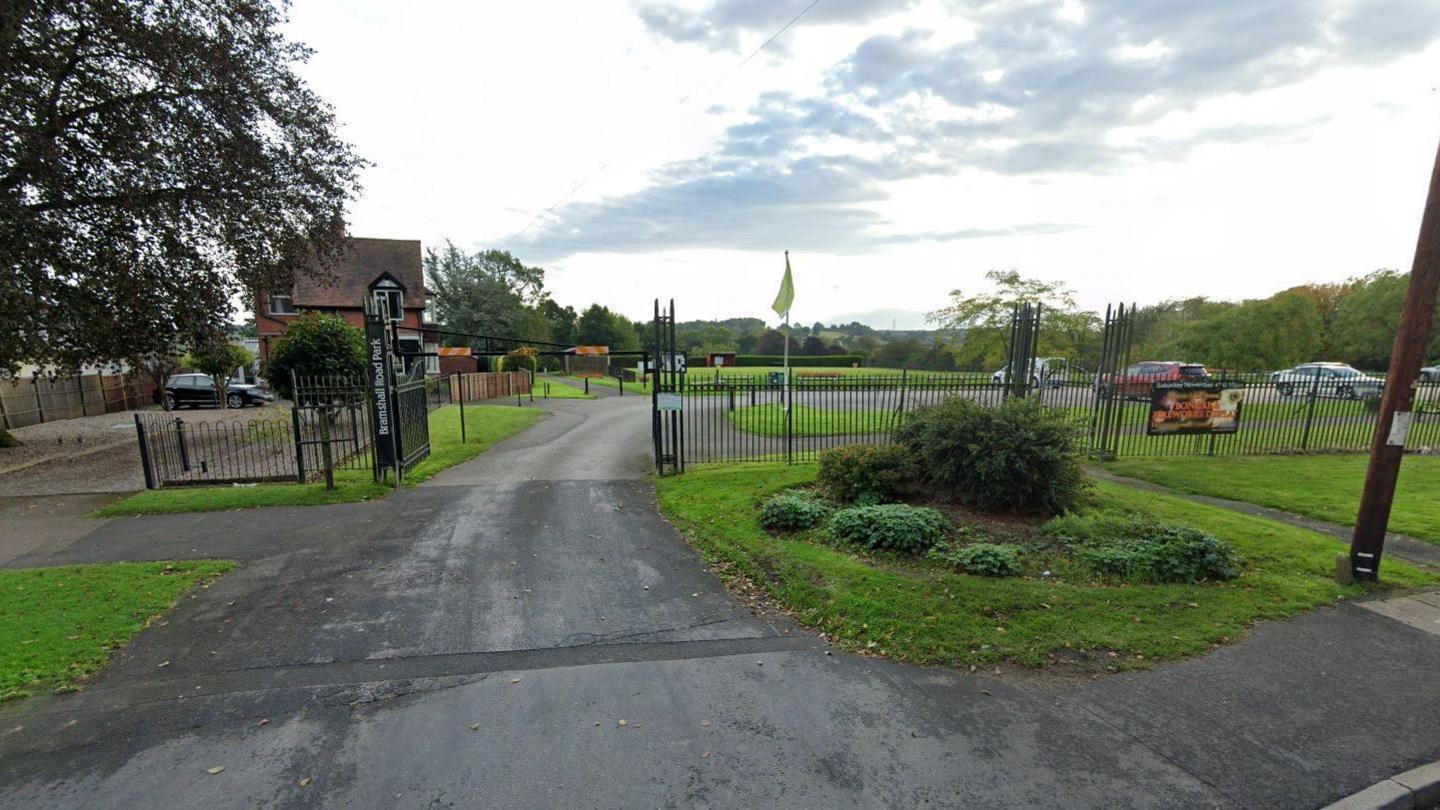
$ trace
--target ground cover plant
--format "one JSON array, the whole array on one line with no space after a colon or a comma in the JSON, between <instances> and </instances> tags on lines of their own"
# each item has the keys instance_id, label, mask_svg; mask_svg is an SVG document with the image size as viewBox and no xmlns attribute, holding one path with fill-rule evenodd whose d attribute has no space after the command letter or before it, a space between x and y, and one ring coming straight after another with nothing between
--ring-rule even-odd
<instances>
[{"instance_id":1,"label":"ground cover plant","mask_svg":"<svg viewBox=\"0 0 1440 810\"><path fill-rule=\"evenodd\" d=\"M324 483L268 483L245 486L224 485L157 489L140 492L97 510L95 517L211 511L272 506L308 506L361 501L382 497L392 489L389 485L374 483L370 470L336 470L335 475L336 490L327 490ZM442 470L476 457L497 443L531 426L544 415L536 408L495 405L465 405L466 442L460 442L460 407L451 404L429 413L431 454L407 473L403 483L408 486L419 484Z\"/></svg>"},{"instance_id":2,"label":"ground cover plant","mask_svg":"<svg viewBox=\"0 0 1440 810\"><path fill-rule=\"evenodd\" d=\"M1105 464L1106 469L1121 475L1143 479L1180 491L1249 502L1343 525L1354 525L1368 460L1366 455L1273 456L1158 458L1126 458ZM1390 530L1440 544L1440 455L1410 455L1402 463L1390 524Z\"/></svg>"},{"instance_id":3,"label":"ground cover plant","mask_svg":"<svg viewBox=\"0 0 1440 810\"><path fill-rule=\"evenodd\" d=\"M995 530L957 527L927 555L870 554L835 545L817 529L777 533L762 526L758 504L779 491L815 486L816 466L766 463L691 468L686 474L656 480L661 510L723 574L746 576L807 625L829 635L846 648L879 652L914 662L963 666L1006 661L1032 667L1068 661L1083 667L1126 668L1197 653L1240 636L1257 620L1282 618L1343 597L1366 593L1366 585L1339 586L1333 578L1335 556L1344 547L1327 537L1292 526L1107 482L1098 483L1081 513L1120 512L1197 530L1227 544L1244 561L1238 578L1197 582L1131 582L1116 574L1096 575L1086 562L1036 531L1019 542ZM995 575L981 557L1008 558L1006 552L970 552L975 569L966 567L961 551L981 543L1015 546L1019 575ZM1385 587L1431 585L1440 578L1391 559L1382 575Z\"/></svg>"},{"instance_id":4,"label":"ground cover plant","mask_svg":"<svg viewBox=\"0 0 1440 810\"><path fill-rule=\"evenodd\" d=\"M184 591L233 567L225 561L185 561L92 565L0 570L0 701L43 691L70 688L77 680L101 669L112 651L124 645L155 618L172 608Z\"/></svg>"}]
</instances>

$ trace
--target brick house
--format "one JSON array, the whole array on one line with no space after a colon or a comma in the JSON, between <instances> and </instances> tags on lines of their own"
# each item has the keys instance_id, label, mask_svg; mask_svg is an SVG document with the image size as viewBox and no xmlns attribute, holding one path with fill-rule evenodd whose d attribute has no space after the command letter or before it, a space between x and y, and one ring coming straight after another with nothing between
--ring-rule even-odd
<instances>
[{"instance_id":1,"label":"brick house","mask_svg":"<svg viewBox=\"0 0 1440 810\"><path fill-rule=\"evenodd\" d=\"M254 305L260 359L268 359L271 345L283 335L289 322L305 312L321 312L340 316L357 327L364 327L364 301L369 300L384 301L397 324L399 349L402 353L438 351L438 335L423 330L437 328L425 318L429 292L424 287L421 241L349 237L347 253L328 270L334 277L333 283L303 276L297 277L294 289L280 293L258 292ZM439 373L437 357L424 358L428 374Z\"/></svg>"}]
</instances>

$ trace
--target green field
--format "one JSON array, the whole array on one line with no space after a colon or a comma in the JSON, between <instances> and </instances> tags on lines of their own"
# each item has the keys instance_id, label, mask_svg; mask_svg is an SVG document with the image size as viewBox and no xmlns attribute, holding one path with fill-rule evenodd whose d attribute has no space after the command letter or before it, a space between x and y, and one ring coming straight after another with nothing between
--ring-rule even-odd
<instances>
[{"instance_id":1,"label":"green field","mask_svg":"<svg viewBox=\"0 0 1440 810\"><path fill-rule=\"evenodd\" d=\"M197 583L229 570L233 564L222 561L183 561L74 566L0 570L0 700L12 699L43 690L66 689L77 680L102 668L112 651L124 645L148 624L174 606L182 593Z\"/></svg>"},{"instance_id":2,"label":"green field","mask_svg":"<svg viewBox=\"0 0 1440 810\"><path fill-rule=\"evenodd\" d=\"M1097 505L1138 511L1156 518L1194 526L1231 542L1248 561L1244 576L1232 582L1191 585L1131 585L1119 587L1050 578L991 578L972 576L921 561L903 563L868 560L813 540L809 533L776 537L760 527L756 506L768 493L814 481L814 465L750 464L693 468L683 475L657 479L660 507L710 562L749 578L792 611L802 623L834 636L843 647L876 651L919 663L959 666L1006 661L1037 667L1082 650L1117 668L1147 665L1151 660L1184 657L1242 636L1256 620L1282 618L1343 597L1366 593L1364 586L1339 586L1333 579L1335 555L1344 547L1329 538L1283 524L1103 482L1097 488ZM1436 582L1438 578L1397 561L1386 566L1387 586L1412 586Z\"/></svg>"},{"instance_id":3,"label":"green field","mask_svg":"<svg viewBox=\"0 0 1440 810\"><path fill-rule=\"evenodd\" d=\"M624 394L628 396L632 393L639 395L643 394L647 395L652 391L649 381L644 382L626 381L623 386ZM590 377L589 381L592 388L596 386L602 387L612 390L621 390L620 381L614 377ZM571 379L582 385L585 378L578 376L572 376Z\"/></svg>"},{"instance_id":4,"label":"green field","mask_svg":"<svg viewBox=\"0 0 1440 810\"><path fill-rule=\"evenodd\" d=\"M1354 525L1369 455L1311 455L1307 456L1243 456L1204 458L1128 458L1105 464L1105 468L1117 474L1143 479L1180 491L1249 502L1347 526ZM1440 544L1440 457L1411 455L1403 460L1389 530Z\"/></svg>"},{"instance_id":5,"label":"green field","mask_svg":"<svg viewBox=\"0 0 1440 810\"><path fill-rule=\"evenodd\" d=\"M807 437L816 436L867 435L887 432L894 425L895 415L893 411L828 409L798 404L792 406L793 412L789 426L795 436ZM772 437L784 437L787 433L787 419L783 405L776 403L737 408L726 413L726 419L736 429L753 434Z\"/></svg>"},{"instance_id":6,"label":"green field","mask_svg":"<svg viewBox=\"0 0 1440 810\"><path fill-rule=\"evenodd\" d=\"M277 506L308 506L361 501L382 497L392 489L389 485L375 483L368 470L337 470L335 476L336 490L327 490L324 483L291 484L287 483L269 483L244 486L227 485L168 488L140 492L98 510L93 517L113 517L133 515L194 512ZM406 474L404 484L411 487L447 468L471 459L495 444L533 425L544 413L536 408L498 405L465 405L466 443L461 443L459 406L449 405L429 413L431 448L430 455Z\"/></svg>"}]
</instances>

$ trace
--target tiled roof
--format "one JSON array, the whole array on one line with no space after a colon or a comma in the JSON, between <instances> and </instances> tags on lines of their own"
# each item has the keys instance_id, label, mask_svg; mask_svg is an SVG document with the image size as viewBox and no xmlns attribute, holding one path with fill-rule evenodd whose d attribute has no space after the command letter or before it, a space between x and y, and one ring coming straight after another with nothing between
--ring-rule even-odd
<instances>
[{"instance_id":1,"label":"tiled roof","mask_svg":"<svg viewBox=\"0 0 1440 810\"><path fill-rule=\"evenodd\" d=\"M419 240L379 239L352 237L347 239L349 249L339 261L327 269L334 278L330 280L297 275L293 303L299 307L360 307L369 293L370 284L386 272L405 288L405 306L406 310L424 308L426 300L421 259L421 244Z\"/></svg>"}]
</instances>

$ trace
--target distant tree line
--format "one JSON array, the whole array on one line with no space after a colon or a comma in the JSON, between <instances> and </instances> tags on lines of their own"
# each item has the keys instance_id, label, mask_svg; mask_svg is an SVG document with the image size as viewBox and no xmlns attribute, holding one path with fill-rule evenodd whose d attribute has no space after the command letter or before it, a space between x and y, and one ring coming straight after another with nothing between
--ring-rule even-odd
<instances>
[{"instance_id":1,"label":"distant tree line","mask_svg":"<svg viewBox=\"0 0 1440 810\"><path fill-rule=\"evenodd\" d=\"M1043 305L1039 355L1066 358L1075 366L1091 370L1099 363L1103 325L1102 314L1077 307L1073 290L1067 284L1028 278L1013 269L988 272L986 288L976 292L954 290L946 305L929 314L933 330L878 330L862 323L793 325L787 333L755 318L686 321L676 324L677 348L696 359L711 351L773 356L788 352L802 365L806 357L858 355L870 366L932 370L994 370L1004 364L1011 311L1024 302ZM1254 370L1275 369L1315 360L1345 361L1363 369L1384 369L1388 360L1409 276L1393 270L1381 270L1340 283L1301 285L1262 299L1231 301L1191 298L1143 306L1136 311L1130 359L1171 359L1203 363L1219 369ZM425 269L439 321L453 330L572 345L606 345L614 351L641 350L653 342L652 326L594 303L580 311L554 302L546 288L544 269L528 266L507 251L464 252L448 241L442 249L426 251ZM1432 338L1432 358L1440 355L1440 336ZM479 343L452 335L448 345Z\"/></svg>"}]
</instances>

